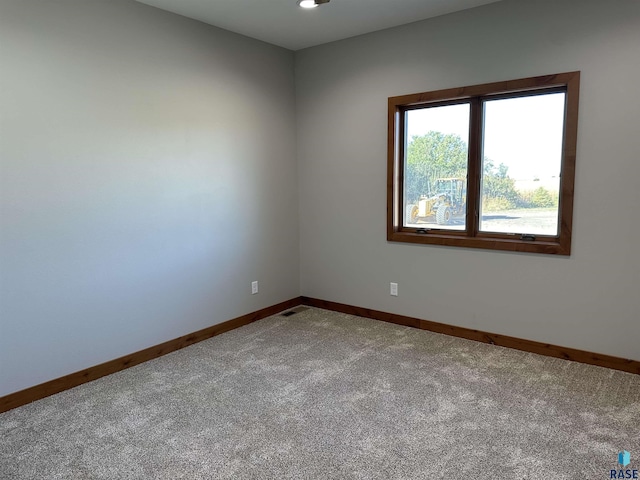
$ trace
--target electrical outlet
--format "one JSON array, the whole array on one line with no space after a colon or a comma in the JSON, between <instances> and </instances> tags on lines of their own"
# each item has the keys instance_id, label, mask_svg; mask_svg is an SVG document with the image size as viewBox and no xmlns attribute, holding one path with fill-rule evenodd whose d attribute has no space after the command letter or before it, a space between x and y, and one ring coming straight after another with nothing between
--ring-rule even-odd
<instances>
[{"instance_id":1,"label":"electrical outlet","mask_svg":"<svg viewBox=\"0 0 640 480\"><path fill-rule=\"evenodd\" d=\"M251 293L253 294L257 294L259 290L258 285L258 281L253 281L251 284Z\"/></svg>"},{"instance_id":2,"label":"electrical outlet","mask_svg":"<svg viewBox=\"0 0 640 480\"><path fill-rule=\"evenodd\" d=\"M398 284L393 282L391 282L390 285L390 295L393 296L398 296Z\"/></svg>"}]
</instances>

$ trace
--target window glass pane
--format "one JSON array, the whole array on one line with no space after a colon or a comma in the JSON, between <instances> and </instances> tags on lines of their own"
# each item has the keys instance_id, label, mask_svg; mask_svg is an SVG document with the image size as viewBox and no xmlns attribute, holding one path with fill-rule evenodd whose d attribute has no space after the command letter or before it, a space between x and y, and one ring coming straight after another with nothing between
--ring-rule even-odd
<instances>
[{"instance_id":1,"label":"window glass pane","mask_svg":"<svg viewBox=\"0 0 640 480\"><path fill-rule=\"evenodd\" d=\"M453 230L465 230L468 150L470 104L461 104L431 107L407 111L405 120L406 130L404 185L404 226L420 228L433 228Z\"/></svg>"},{"instance_id":2,"label":"window glass pane","mask_svg":"<svg viewBox=\"0 0 640 480\"><path fill-rule=\"evenodd\" d=\"M565 93L546 94L504 99L484 101L483 158L481 192L480 231L489 232L558 236L559 197L565 102Z\"/></svg>"}]
</instances>

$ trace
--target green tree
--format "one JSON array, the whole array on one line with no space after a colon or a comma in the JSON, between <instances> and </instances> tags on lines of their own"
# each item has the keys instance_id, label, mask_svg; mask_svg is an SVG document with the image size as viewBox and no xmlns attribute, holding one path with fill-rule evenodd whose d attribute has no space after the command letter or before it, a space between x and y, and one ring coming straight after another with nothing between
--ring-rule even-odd
<instances>
[{"instance_id":1,"label":"green tree","mask_svg":"<svg viewBox=\"0 0 640 480\"><path fill-rule=\"evenodd\" d=\"M424 135L412 137L407 146L407 156L405 178L405 198L408 203L415 203L421 195L433 195L432 188L436 179L450 177L459 177L463 178L467 177L468 148L466 143L460 136L453 134L444 134L440 132L431 131ZM504 209L515 208L521 204L519 195L515 188L515 182L508 174L508 167L502 163L496 167L492 160L485 157L483 164L483 199L485 208L494 209Z\"/></svg>"},{"instance_id":2,"label":"green tree","mask_svg":"<svg viewBox=\"0 0 640 480\"><path fill-rule=\"evenodd\" d=\"M434 179L446 177L466 177L468 151L466 143L457 135L431 131L424 135L412 137L407 146L407 156L405 180L405 197L409 202L414 202L422 195L430 195Z\"/></svg>"},{"instance_id":3,"label":"green tree","mask_svg":"<svg viewBox=\"0 0 640 480\"><path fill-rule=\"evenodd\" d=\"M545 208L554 207L558 207L558 199L553 196L549 191L542 187L540 187L534 191L531 202L533 207Z\"/></svg>"},{"instance_id":4,"label":"green tree","mask_svg":"<svg viewBox=\"0 0 640 480\"><path fill-rule=\"evenodd\" d=\"M490 159L486 158L484 160L482 189L483 195L484 208L491 210L501 210L514 208L520 205L520 198L518 193L515 188L515 180L508 176L508 167L502 163L496 168L494 164Z\"/></svg>"}]
</instances>

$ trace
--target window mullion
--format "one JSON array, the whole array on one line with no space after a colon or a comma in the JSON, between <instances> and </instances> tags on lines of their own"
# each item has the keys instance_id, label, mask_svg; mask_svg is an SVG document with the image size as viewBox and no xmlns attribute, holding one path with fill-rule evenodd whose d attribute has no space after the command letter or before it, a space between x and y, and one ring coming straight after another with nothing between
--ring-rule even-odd
<instances>
[{"instance_id":1,"label":"window mullion","mask_svg":"<svg viewBox=\"0 0 640 480\"><path fill-rule=\"evenodd\" d=\"M479 221L480 195L480 180L482 165L482 160L481 156L482 150L482 103L479 97L471 99L469 146L469 151L467 189L467 203L466 222L468 235L474 237L478 235Z\"/></svg>"}]
</instances>

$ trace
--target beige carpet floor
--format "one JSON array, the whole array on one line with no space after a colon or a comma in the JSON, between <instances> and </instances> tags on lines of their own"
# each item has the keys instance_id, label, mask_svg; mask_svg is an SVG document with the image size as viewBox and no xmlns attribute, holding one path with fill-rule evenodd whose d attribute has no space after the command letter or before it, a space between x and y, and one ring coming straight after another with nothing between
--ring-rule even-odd
<instances>
[{"instance_id":1,"label":"beige carpet floor","mask_svg":"<svg viewBox=\"0 0 640 480\"><path fill-rule=\"evenodd\" d=\"M624 449L632 453L629 468L640 468L640 376L516 351L318 309L310 309L289 317L274 316L135 367L0 415L0 479L395 479L606 479L617 466L617 452Z\"/></svg>"}]
</instances>

